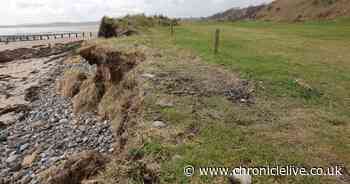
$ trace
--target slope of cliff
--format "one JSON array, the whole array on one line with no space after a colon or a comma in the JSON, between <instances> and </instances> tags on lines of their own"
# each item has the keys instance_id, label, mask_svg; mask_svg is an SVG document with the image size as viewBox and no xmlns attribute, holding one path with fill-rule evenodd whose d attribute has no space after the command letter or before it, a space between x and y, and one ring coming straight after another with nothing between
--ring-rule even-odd
<instances>
[{"instance_id":1,"label":"slope of cliff","mask_svg":"<svg viewBox=\"0 0 350 184\"><path fill-rule=\"evenodd\" d=\"M243 19L247 20L251 19L255 19L259 11L263 9L266 6L264 5L260 5L258 6L252 6L245 8L242 9L238 8L232 8L221 13L218 13L214 15L209 17L208 19L215 20L243 20Z\"/></svg>"},{"instance_id":2,"label":"slope of cliff","mask_svg":"<svg viewBox=\"0 0 350 184\"><path fill-rule=\"evenodd\" d=\"M340 17L350 17L350 1L346 0L277 0L268 5L258 12L257 17L259 19L265 20L284 21L295 21L318 20L331 20Z\"/></svg>"},{"instance_id":3,"label":"slope of cliff","mask_svg":"<svg viewBox=\"0 0 350 184\"><path fill-rule=\"evenodd\" d=\"M319 20L333 20L340 17L350 17L350 0L276 0L271 3L267 5L253 6L245 8L232 8L228 10L221 13L218 13L212 16L208 17L208 19L213 20L239 20L256 19L260 20L283 21L296 21Z\"/></svg>"}]
</instances>

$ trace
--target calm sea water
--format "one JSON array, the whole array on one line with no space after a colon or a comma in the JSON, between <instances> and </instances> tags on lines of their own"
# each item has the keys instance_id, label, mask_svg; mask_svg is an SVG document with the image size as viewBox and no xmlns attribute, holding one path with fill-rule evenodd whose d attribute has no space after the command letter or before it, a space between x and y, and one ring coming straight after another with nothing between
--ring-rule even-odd
<instances>
[{"instance_id":1,"label":"calm sea water","mask_svg":"<svg viewBox=\"0 0 350 184\"><path fill-rule=\"evenodd\" d=\"M71 32L97 32L99 26L97 25L80 25L76 26L58 26L38 27L14 27L4 28L0 28L0 35L7 35L26 34L46 33Z\"/></svg>"}]
</instances>

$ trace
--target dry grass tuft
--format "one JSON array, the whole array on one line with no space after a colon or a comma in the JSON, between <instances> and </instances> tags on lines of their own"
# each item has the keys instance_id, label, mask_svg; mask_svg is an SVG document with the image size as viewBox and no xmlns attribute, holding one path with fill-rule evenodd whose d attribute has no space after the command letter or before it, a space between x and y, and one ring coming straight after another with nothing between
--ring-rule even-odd
<instances>
[{"instance_id":1,"label":"dry grass tuft","mask_svg":"<svg viewBox=\"0 0 350 184\"><path fill-rule=\"evenodd\" d=\"M58 82L57 86L58 94L59 94L66 97L73 97L79 93L80 87L82 84L87 78L86 74L78 70L69 70L67 71L66 71L63 77L64 78L59 81Z\"/></svg>"},{"instance_id":2,"label":"dry grass tuft","mask_svg":"<svg viewBox=\"0 0 350 184\"><path fill-rule=\"evenodd\" d=\"M96 82L95 78L91 78L83 82L80 88L80 92L73 98L73 111L74 113L95 112L100 101L104 94L105 90L103 84L104 83Z\"/></svg>"},{"instance_id":3,"label":"dry grass tuft","mask_svg":"<svg viewBox=\"0 0 350 184\"><path fill-rule=\"evenodd\" d=\"M100 170L104 168L105 164L108 162L108 158L101 154L96 152L90 151L92 152L83 152L79 154L74 155L73 157L66 161L61 165L52 167L47 172L42 174L41 179L43 183L54 184L80 184L83 180L87 180L96 175Z\"/></svg>"},{"instance_id":4,"label":"dry grass tuft","mask_svg":"<svg viewBox=\"0 0 350 184\"><path fill-rule=\"evenodd\" d=\"M73 56L68 58L64 60L64 64L78 64L82 63L82 59L81 56L77 55L75 55Z\"/></svg>"}]
</instances>

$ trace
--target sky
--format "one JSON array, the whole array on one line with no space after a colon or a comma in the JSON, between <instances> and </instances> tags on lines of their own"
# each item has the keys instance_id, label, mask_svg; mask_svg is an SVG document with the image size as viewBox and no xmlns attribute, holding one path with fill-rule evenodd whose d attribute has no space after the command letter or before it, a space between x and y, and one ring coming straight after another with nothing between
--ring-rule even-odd
<instances>
[{"instance_id":1,"label":"sky","mask_svg":"<svg viewBox=\"0 0 350 184\"><path fill-rule=\"evenodd\" d=\"M173 17L195 17L208 16L233 7L245 7L251 5L256 5L273 1L271 0L2 0L0 8L0 25L8 25L29 24L38 23L61 22L75 22L96 21L101 19L105 15L115 17L119 17L128 14L145 13L149 15L157 14L161 14Z\"/></svg>"}]
</instances>

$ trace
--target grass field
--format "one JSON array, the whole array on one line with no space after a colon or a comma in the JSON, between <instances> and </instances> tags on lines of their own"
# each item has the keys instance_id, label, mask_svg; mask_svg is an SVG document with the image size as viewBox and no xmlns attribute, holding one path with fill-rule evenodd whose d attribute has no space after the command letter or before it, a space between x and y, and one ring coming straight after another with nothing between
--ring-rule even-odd
<instances>
[{"instance_id":1,"label":"grass field","mask_svg":"<svg viewBox=\"0 0 350 184\"><path fill-rule=\"evenodd\" d=\"M283 166L291 165L309 168L314 167L328 167L338 165L344 166L349 169L350 161L350 23L344 19L337 22L312 22L293 24L265 22L209 23L184 23L176 28L174 37L170 37L170 30L164 27L154 28L147 35L133 37L112 41L116 45L126 42L144 44L162 51L163 57L152 59L153 64L143 69L159 76L168 76L159 80L164 82L150 88L145 97L145 120L152 122L157 118L165 121L171 126L163 132L149 135L148 140L141 149L142 153L155 158L161 165L160 183L227 183L227 178L217 177L200 177L198 174L190 178L184 176L183 167L187 165L198 167L236 167L240 165L253 167L278 165ZM208 83L222 83L215 68L223 69L228 73L236 74L254 85L254 104L249 105L233 103L220 94L208 96L179 96L168 94L169 87L177 88L186 85L205 88ZM342 178L309 176L285 177L259 176L253 178L254 183L298 183L302 184L333 183L342 183L349 179L348 175ZM221 31L220 51L218 55L213 55L214 33L218 27ZM160 98L171 99L175 105L170 107L160 107L155 105ZM196 60L194 56L200 56L200 64L190 60ZM200 81L210 81L204 85ZM135 149L129 151L135 154Z\"/></svg>"},{"instance_id":2,"label":"grass field","mask_svg":"<svg viewBox=\"0 0 350 184\"><path fill-rule=\"evenodd\" d=\"M350 24L345 22L341 23L316 23L294 24L277 24L265 22L241 22L237 23L218 24L214 23L202 24L189 24L178 28L175 42L177 46L192 49L201 56L208 62L221 64L234 71L241 73L242 77L248 79L252 79L256 81L263 81L266 85L268 94L279 97L283 96L294 97L304 97L309 102L321 102L325 104L330 103L335 107L339 107L338 112L342 111L344 115L349 115L350 107L349 102L350 75L349 71L350 67L348 59L350 55ZM222 32L220 50L220 54L217 56L213 55L213 34L216 28L220 28ZM312 87L315 93L305 94L305 91L296 89L293 83L297 79L302 79ZM349 104L345 104L347 98Z\"/></svg>"},{"instance_id":3,"label":"grass field","mask_svg":"<svg viewBox=\"0 0 350 184\"><path fill-rule=\"evenodd\" d=\"M184 156L182 164L165 163L166 173L172 173L175 167L177 171L173 178L183 178L175 182L206 183L208 178L201 178L196 181L183 177L181 165L191 164L197 166L229 166L241 164L252 166L259 166L268 164L295 165L310 167L315 166L328 167L337 164L349 167L350 163L350 30L350 23L344 19L337 22L312 22L293 24L262 22L214 23L198 23L184 24L176 28L175 38L170 38L168 29L164 28L154 30L154 45L165 47L174 47L189 49L214 67L218 64L230 71L240 74L241 78L254 81L256 88L257 103L252 107L235 107L220 98L209 99L207 108L217 112L227 111L222 114L226 120L209 120L202 128L196 142L176 147L175 152ZM257 177L255 183L304 183L334 183L339 181L333 177L289 177L281 178ZM218 27L221 31L220 54L213 55L214 33ZM190 115L182 110L170 110L166 116L177 119L180 113L184 117L182 121L188 121Z\"/></svg>"}]
</instances>

